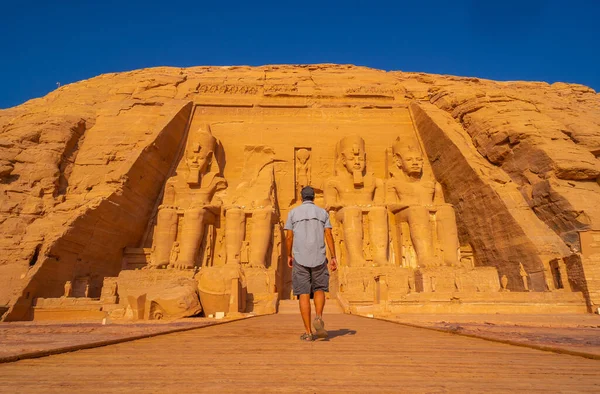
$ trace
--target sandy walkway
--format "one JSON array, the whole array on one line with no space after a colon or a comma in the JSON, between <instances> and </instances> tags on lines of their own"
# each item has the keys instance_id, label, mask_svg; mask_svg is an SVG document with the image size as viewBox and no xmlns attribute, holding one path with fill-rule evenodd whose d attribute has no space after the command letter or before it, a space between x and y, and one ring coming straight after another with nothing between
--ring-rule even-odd
<instances>
[{"instance_id":1,"label":"sandy walkway","mask_svg":"<svg viewBox=\"0 0 600 394\"><path fill-rule=\"evenodd\" d=\"M303 343L298 340L300 322L297 314L267 316L93 349L0 365L0 392L45 392L317 392L514 392L518 390L525 392L600 392L600 361L518 347L348 315L329 315L326 321L332 337L329 341Z\"/></svg>"}]
</instances>

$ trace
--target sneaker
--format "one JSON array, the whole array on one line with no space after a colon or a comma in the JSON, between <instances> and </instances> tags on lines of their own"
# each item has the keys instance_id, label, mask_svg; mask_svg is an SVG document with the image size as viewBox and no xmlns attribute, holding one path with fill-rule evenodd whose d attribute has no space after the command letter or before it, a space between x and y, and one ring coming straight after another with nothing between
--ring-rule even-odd
<instances>
[{"instance_id":1,"label":"sneaker","mask_svg":"<svg viewBox=\"0 0 600 394\"><path fill-rule=\"evenodd\" d=\"M325 329L325 325L321 317L316 317L313 321L313 327L315 328L316 332L316 336L319 338L326 338L328 337L328 333Z\"/></svg>"}]
</instances>

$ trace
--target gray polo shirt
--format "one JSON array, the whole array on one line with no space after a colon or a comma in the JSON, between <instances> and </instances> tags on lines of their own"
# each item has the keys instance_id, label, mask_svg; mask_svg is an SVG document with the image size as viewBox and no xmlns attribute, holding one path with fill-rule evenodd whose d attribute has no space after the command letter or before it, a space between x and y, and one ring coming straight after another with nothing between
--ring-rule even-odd
<instances>
[{"instance_id":1,"label":"gray polo shirt","mask_svg":"<svg viewBox=\"0 0 600 394\"><path fill-rule=\"evenodd\" d=\"M290 211L284 228L286 230L292 230L294 237L292 250L295 261L299 264L306 267L316 267L324 263L326 259L326 247L324 237L324 228L332 228L327 211L317 206L311 201L304 201L301 205L295 208Z\"/></svg>"}]
</instances>

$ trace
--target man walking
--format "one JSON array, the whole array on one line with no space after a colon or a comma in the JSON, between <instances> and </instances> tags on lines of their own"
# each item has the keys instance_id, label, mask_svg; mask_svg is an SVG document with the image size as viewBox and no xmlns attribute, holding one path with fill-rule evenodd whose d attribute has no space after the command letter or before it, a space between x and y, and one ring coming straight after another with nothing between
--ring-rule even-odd
<instances>
[{"instance_id":1,"label":"man walking","mask_svg":"<svg viewBox=\"0 0 600 394\"><path fill-rule=\"evenodd\" d=\"M314 191L312 187L306 186L301 191L302 204L289 212L285 227L286 243L288 254L288 266L292 268L292 282L294 295L299 297L300 310L305 328L305 332L299 339L306 341L313 341L313 336L311 326L311 308L310 299L314 297L316 316L313 322L317 337L324 338L328 336L322 317L325 301L325 292L329 290L329 268L334 272L337 268L337 264L329 215L325 210L314 205ZM326 256L325 241L330 252L331 260L329 267Z\"/></svg>"}]
</instances>

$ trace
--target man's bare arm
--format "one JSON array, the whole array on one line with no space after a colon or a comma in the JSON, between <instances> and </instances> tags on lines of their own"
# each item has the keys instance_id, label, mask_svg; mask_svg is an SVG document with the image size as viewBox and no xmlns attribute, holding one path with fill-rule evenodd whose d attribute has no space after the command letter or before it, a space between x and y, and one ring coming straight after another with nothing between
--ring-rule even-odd
<instances>
[{"instance_id":1,"label":"man's bare arm","mask_svg":"<svg viewBox=\"0 0 600 394\"><path fill-rule=\"evenodd\" d=\"M326 243L330 252L331 259L331 263L330 265L331 271L335 271L337 268L337 262L335 249L333 237L331 228L325 228L325 237Z\"/></svg>"},{"instance_id":2,"label":"man's bare arm","mask_svg":"<svg viewBox=\"0 0 600 394\"><path fill-rule=\"evenodd\" d=\"M288 255L288 266L292 268L293 262L292 250L293 242L293 238L294 238L292 230L285 230L286 246L287 251Z\"/></svg>"}]
</instances>

